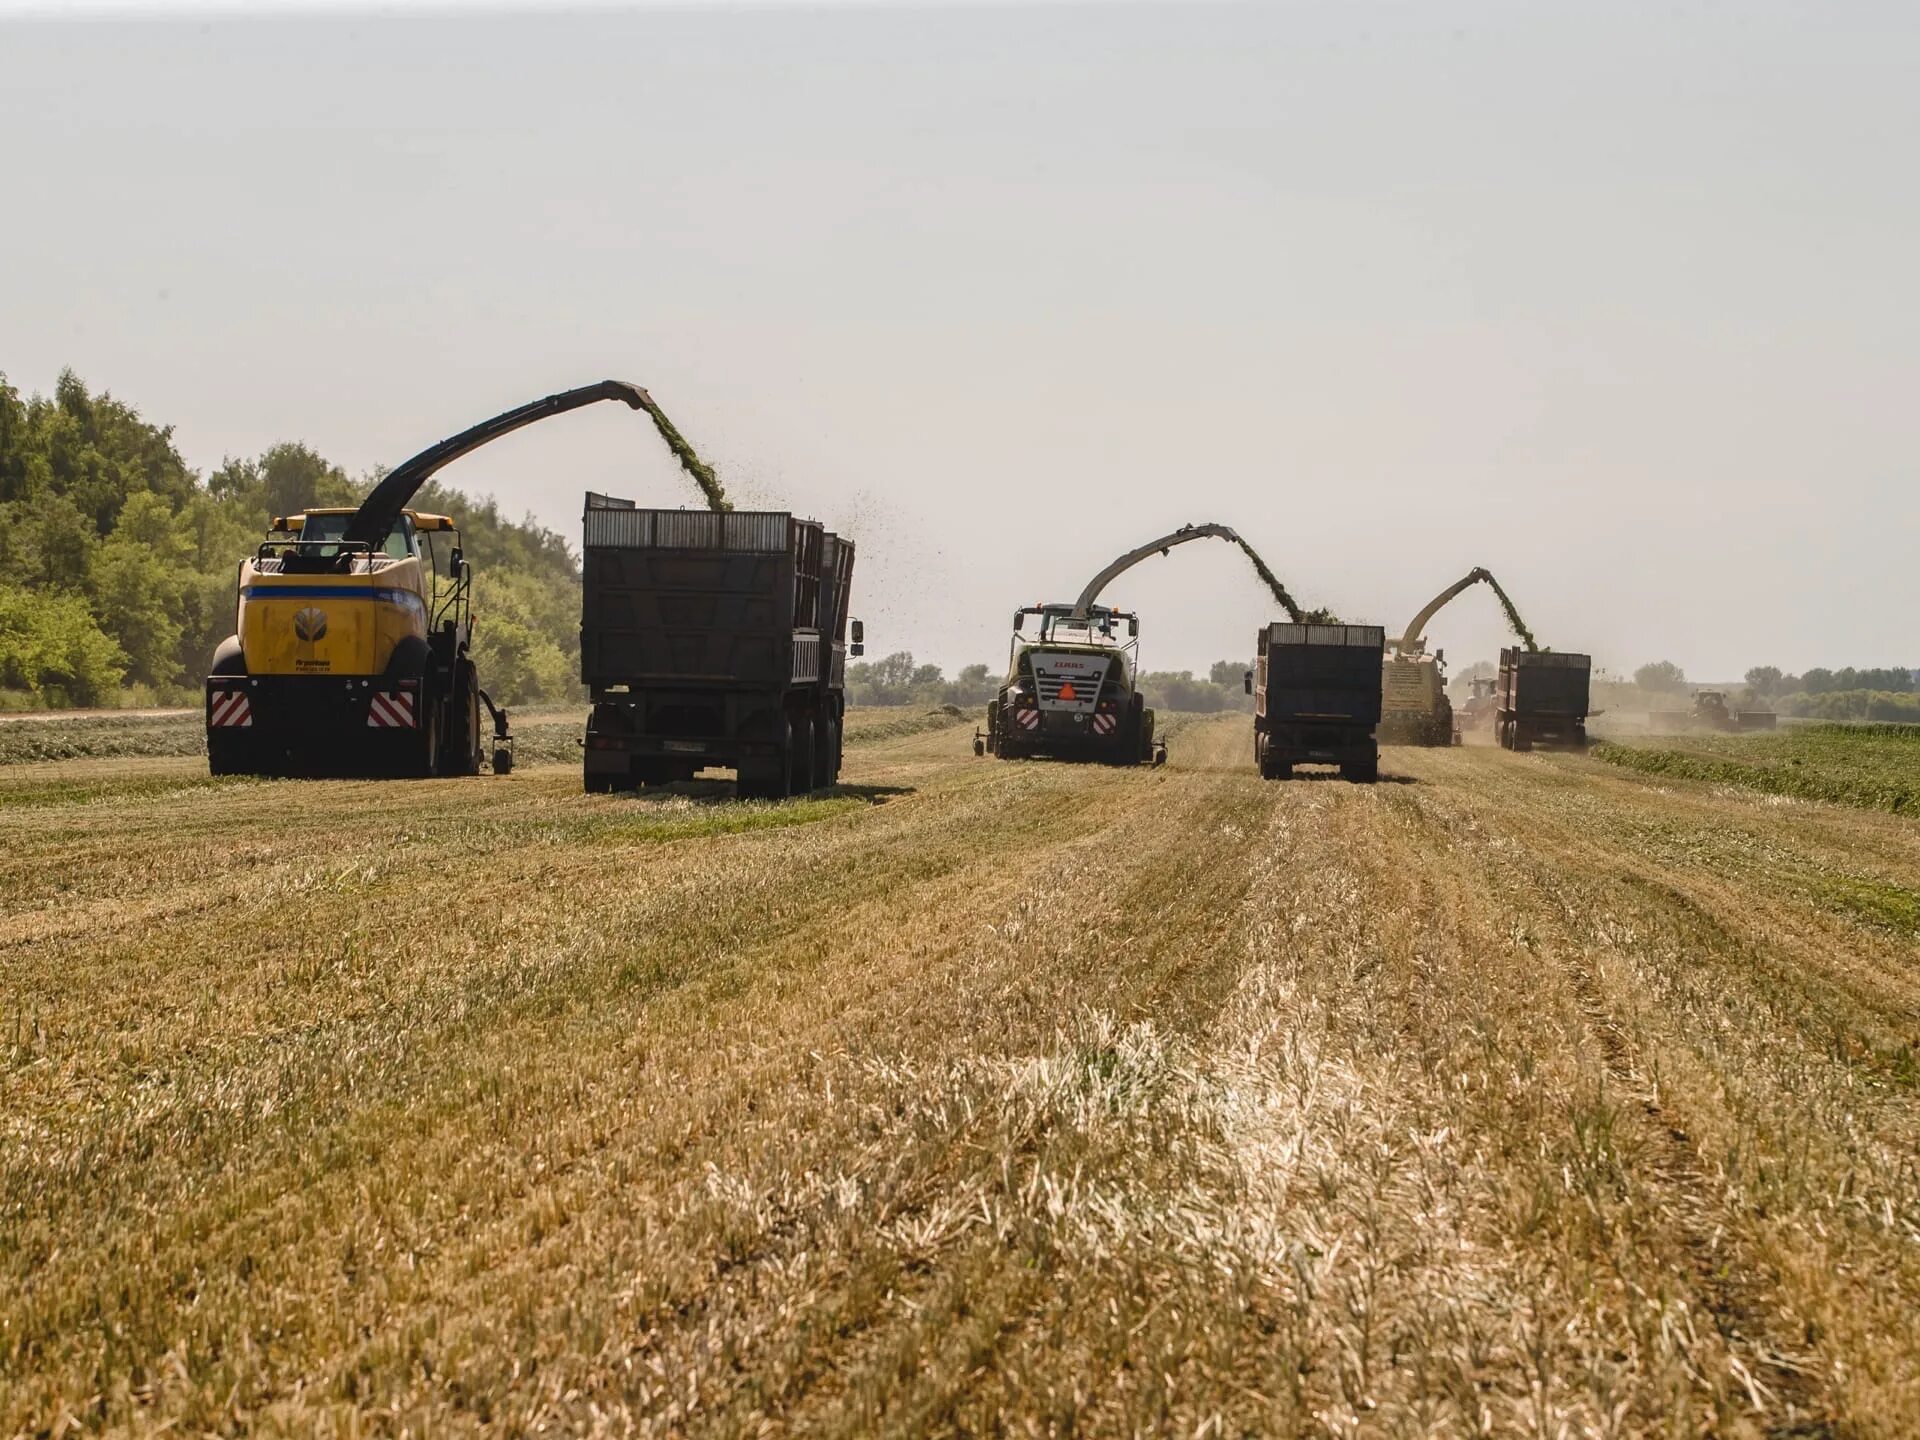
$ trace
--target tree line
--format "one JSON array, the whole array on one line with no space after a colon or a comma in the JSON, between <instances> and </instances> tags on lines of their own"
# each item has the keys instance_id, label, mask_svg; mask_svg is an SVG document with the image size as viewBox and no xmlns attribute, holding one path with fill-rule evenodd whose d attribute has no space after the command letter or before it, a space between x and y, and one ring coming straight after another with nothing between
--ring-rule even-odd
<instances>
[{"instance_id":1,"label":"tree line","mask_svg":"<svg viewBox=\"0 0 1920 1440\"><path fill-rule=\"evenodd\" d=\"M963 667L953 679L948 679L939 665L919 663L909 651L899 651L872 662L854 662L847 667L847 701L854 705L899 706L980 706L993 697L1003 680L1003 670L980 663ZM1136 681L1148 705L1161 709L1207 713L1251 708L1252 700L1245 694L1243 678L1247 663L1224 660L1213 663L1206 677L1197 677L1190 671L1141 672Z\"/></svg>"},{"instance_id":2,"label":"tree line","mask_svg":"<svg viewBox=\"0 0 1920 1440\"><path fill-rule=\"evenodd\" d=\"M230 458L204 478L186 466L169 427L149 423L131 406L63 372L51 396L24 396L0 374L0 708L192 701L215 646L234 629L238 562L256 547L271 518L316 505L357 505L380 473L354 478L300 442L277 444L253 458ZM515 703L577 697L579 570L563 537L530 521L509 521L492 500L477 501L430 481L412 502L417 509L453 515L477 574L475 654L490 691Z\"/></svg>"}]
</instances>

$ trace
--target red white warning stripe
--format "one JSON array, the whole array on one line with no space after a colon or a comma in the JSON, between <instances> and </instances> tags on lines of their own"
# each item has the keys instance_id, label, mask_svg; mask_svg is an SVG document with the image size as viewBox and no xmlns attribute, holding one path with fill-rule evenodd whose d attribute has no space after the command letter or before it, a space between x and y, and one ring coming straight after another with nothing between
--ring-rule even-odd
<instances>
[{"instance_id":1,"label":"red white warning stripe","mask_svg":"<svg viewBox=\"0 0 1920 1440\"><path fill-rule=\"evenodd\" d=\"M407 691L373 692L369 705L368 726L375 728L416 728L414 695Z\"/></svg>"},{"instance_id":2,"label":"red white warning stripe","mask_svg":"<svg viewBox=\"0 0 1920 1440\"><path fill-rule=\"evenodd\" d=\"M1016 710L1016 721L1023 727L1030 730L1037 730L1040 720L1040 713L1036 710Z\"/></svg>"},{"instance_id":3,"label":"red white warning stripe","mask_svg":"<svg viewBox=\"0 0 1920 1440\"><path fill-rule=\"evenodd\" d=\"M1112 713L1100 712L1093 717L1092 728L1096 734L1105 735L1112 733L1116 723L1116 718Z\"/></svg>"},{"instance_id":4,"label":"red white warning stripe","mask_svg":"<svg viewBox=\"0 0 1920 1440\"><path fill-rule=\"evenodd\" d=\"M249 698L246 691L235 689L214 692L210 700L208 724L210 728L252 727Z\"/></svg>"}]
</instances>

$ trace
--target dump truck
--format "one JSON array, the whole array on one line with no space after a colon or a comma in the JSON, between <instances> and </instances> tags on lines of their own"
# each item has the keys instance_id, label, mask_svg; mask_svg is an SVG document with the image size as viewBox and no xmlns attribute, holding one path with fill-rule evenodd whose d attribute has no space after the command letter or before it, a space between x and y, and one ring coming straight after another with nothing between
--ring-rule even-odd
<instances>
[{"instance_id":1,"label":"dump truck","mask_svg":"<svg viewBox=\"0 0 1920 1440\"><path fill-rule=\"evenodd\" d=\"M274 519L268 536L238 568L235 633L217 648L204 683L204 718L209 768L215 774L351 773L424 776L476 774L490 742L495 773L511 768L512 742L507 714L484 691L473 660L472 566L463 554L454 520L406 508L421 486L442 467L491 441L537 421L606 399L643 408L643 390L611 380L545 397L476 425L417 454L384 476L357 508L316 508ZM482 708L492 717L491 738L482 727Z\"/></svg>"},{"instance_id":2,"label":"dump truck","mask_svg":"<svg viewBox=\"0 0 1920 1440\"><path fill-rule=\"evenodd\" d=\"M846 656L863 653L863 625L848 614L855 555L854 543L790 512L649 510L617 497L588 493L583 516L581 675L592 705L584 739L583 780L588 792L626 791L689 779L704 768L732 769L743 798L779 798L834 784L842 766Z\"/></svg>"},{"instance_id":3,"label":"dump truck","mask_svg":"<svg viewBox=\"0 0 1920 1440\"><path fill-rule=\"evenodd\" d=\"M1374 730L1382 716L1381 670L1386 642L1384 628L1369 625L1274 622L1257 632L1256 668L1245 675L1247 690L1255 696L1254 753L1259 773L1266 779L1290 779L1297 764L1337 765L1343 779L1370 783L1378 778L1378 744Z\"/></svg>"},{"instance_id":4,"label":"dump truck","mask_svg":"<svg viewBox=\"0 0 1920 1440\"><path fill-rule=\"evenodd\" d=\"M1133 613L1092 604L1083 615L1075 605L1037 603L1014 612L1007 677L988 705L985 727L975 734L975 753L1007 760L1041 757L1129 765L1165 760L1165 748L1155 740L1155 716L1136 687L1139 620Z\"/></svg>"},{"instance_id":5,"label":"dump truck","mask_svg":"<svg viewBox=\"0 0 1920 1440\"><path fill-rule=\"evenodd\" d=\"M1589 711L1591 657L1571 652L1535 651L1516 646L1502 649L1495 701L1495 732L1498 743L1506 749L1525 752L1536 748L1583 750L1587 744L1586 723Z\"/></svg>"},{"instance_id":6,"label":"dump truck","mask_svg":"<svg viewBox=\"0 0 1920 1440\"><path fill-rule=\"evenodd\" d=\"M1717 689L1703 689L1693 693L1690 709L1649 712L1649 730L1662 733L1708 730L1724 733L1741 733L1775 729L1779 723L1777 713L1770 710L1733 710L1728 704L1726 691Z\"/></svg>"}]
</instances>

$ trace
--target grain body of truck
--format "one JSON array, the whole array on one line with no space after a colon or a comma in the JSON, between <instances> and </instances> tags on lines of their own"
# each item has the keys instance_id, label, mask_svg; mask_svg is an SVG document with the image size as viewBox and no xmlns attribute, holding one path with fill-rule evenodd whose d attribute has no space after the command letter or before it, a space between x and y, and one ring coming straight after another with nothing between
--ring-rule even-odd
<instances>
[{"instance_id":1,"label":"grain body of truck","mask_svg":"<svg viewBox=\"0 0 1920 1440\"><path fill-rule=\"evenodd\" d=\"M1246 679L1255 699L1255 759L1264 779L1288 779L1297 764L1332 764L1350 781L1371 782L1378 778L1378 747L1375 730L1382 713L1382 670L1386 636L1379 626L1273 622L1258 632L1255 668Z\"/></svg>"},{"instance_id":2,"label":"grain body of truck","mask_svg":"<svg viewBox=\"0 0 1920 1440\"><path fill-rule=\"evenodd\" d=\"M1502 649L1495 695L1495 735L1501 747L1523 752L1537 747L1582 750L1587 744L1585 725L1589 709L1591 662L1589 655L1551 651L1530 651L1517 646Z\"/></svg>"},{"instance_id":3,"label":"grain body of truck","mask_svg":"<svg viewBox=\"0 0 1920 1440\"><path fill-rule=\"evenodd\" d=\"M786 512L651 510L590 493L584 517L581 673L593 704L585 738L584 781L588 791L624 790L687 779L703 768L732 768L743 796L775 798L833 784L841 763L848 600L854 557L853 543Z\"/></svg>"}]
</instances>

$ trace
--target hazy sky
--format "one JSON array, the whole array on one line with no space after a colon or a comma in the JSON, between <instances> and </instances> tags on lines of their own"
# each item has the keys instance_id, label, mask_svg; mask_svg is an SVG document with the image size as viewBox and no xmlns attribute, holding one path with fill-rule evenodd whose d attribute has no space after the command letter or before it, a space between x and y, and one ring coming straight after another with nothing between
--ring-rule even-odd
<instances>
[{"instance_id":1,"label":"hazy sky","mask_svg":"<svg viewBox=\"0 0 1920 1440\"><path fill-rule=\"evenodd\" d=\"M1665 655L1706 679L1757 664L1918 663L1920 381L1920 7L1909 3L1334 3L1249 7L708 8L246 18L188 6L163 19L0 19L0 372L40 391L67 365L166 422L195 466L298 438L358 472L539 394L610 375L645 383L746 502L810 512L860 540L855 602L874 643L948 665L1001 658L1015 605L1066 597L1117 551L1188 520L1239 527L1301 598L1397 628L1430 594L1477 563L1498 573L1544 642L1620 668ZM693 501L642 417L603 406L523 432L444 474L575 537L583 488L672 505ZM1237 553L1204 541L1133 572L1108 597L1139 608L1150 669L1245 655L1272 605ZM1490 655L1503 636L1490 594L1461 597L1428 631L1456 662Z\"/></svg>"}]
</instances>

